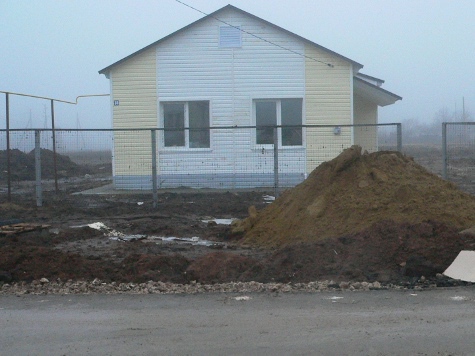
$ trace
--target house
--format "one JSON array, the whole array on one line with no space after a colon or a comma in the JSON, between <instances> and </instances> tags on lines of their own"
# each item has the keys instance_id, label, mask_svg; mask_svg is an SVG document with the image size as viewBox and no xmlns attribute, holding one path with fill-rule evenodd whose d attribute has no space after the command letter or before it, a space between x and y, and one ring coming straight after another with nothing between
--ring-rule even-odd
<instances>
[{"instance_id":1,"label":"house","mask_svg":"<svg viewBox=\"0 0 475 356\"><path fill-rule=\"evenodd\" d=\"M300 182L319 164L338 155L342 149L357 143L372 150L377 146L376 127L360 130L343 125L364 124L376 124L378 120L378 107L392 104L402 98L381 88L383 80L359 73L363 65L238 8L228 5L120 60L99 71L110 80L113 129L157 128L156 168L159 187L194 187L237 188L273 185L274 174L273 151L273 128L265 125L280 125L277 132L279 161L286 162L279 166L280 184L291 186ZM113 172L115 187L121 189L150 189L152 185L151 131L119 131L114 133ZM297 125L330 125L322 128L301 127Z\"/></svg>"}]
</instances>

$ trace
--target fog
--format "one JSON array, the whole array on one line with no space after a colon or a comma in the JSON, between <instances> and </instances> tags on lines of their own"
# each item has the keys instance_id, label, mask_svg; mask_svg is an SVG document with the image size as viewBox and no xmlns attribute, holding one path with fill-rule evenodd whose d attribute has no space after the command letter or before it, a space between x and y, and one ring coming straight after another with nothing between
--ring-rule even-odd
<instances>
[{"instance_id":1,"label":"fog","mask_svg":"<svg viewBox=\"0 0 475 356\"><path fill-rule=\"evenodd\" d=\"M317 43L364 65L362 72L385 80L383 88L403 97L402 101L380 109L380 122L420 122L430 126L441 111L460 113L464 99L466 113L475 110L475 67L472 62L475 57L475 24L473 20L475 2L470 0L447 1L439 0L343 0L339 1L307 0L282 1L236 0L233 5ZM97 71L109 65L202 17L202 14L173 0L149 1L78 0L64 1L45 0L41 1L0 1L0 90L42 96L75 102L78 95L109 94L109 81ZM109 97L88 97L79 99L78 104L55 103L55 120L57 128L111 128ZM51 125L50 101L10 96L10 119L12 128L45 128ZM210 13L228 4L229 0L190 0L185 2L206 13ZM0 93L0 128L5 128L5 95Z\"/></svg>"}]
</instances>

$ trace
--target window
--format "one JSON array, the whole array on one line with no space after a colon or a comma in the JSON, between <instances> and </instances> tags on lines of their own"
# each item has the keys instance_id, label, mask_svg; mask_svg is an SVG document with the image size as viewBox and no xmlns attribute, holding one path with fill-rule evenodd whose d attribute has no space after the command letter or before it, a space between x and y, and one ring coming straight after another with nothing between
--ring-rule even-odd
<instances>
[{"instance_id":1,"label":"window","mask_svg":"<svg viewBox=\"0 0 475 356\"><path fill-rule=\"evenodd\" d=\"M273 134L274 130L273 127L261 127L264 126L283 126L278 130L279 140L282 146L302 146L302 127L290 127L293 126L302 126L302 99L298 98L296 99L262 100L255 100L256 134L256 144L274 144Z\"/></svg>"},{"instance_id":2,"label":"window","mask_svg":"<svg viewBox=\"0 0 475 356\"><path fill-rule=\"evenodd\" d=\"M256 126L273 126L277 125L277 112L276 108L277 106L275 101L256 101ZM273 134L274 130L272 127L267 127L263 128L256 128L256 144L273 144L274 138Z\"/></svg>"},{"instance_id":3,"label":"window","mask_svg":"<svg viewBox=\"0 0 475 356\"><path fill-rule=\"evenodd\" d=\"M189 113L189 148L210 148L209 115L209 102L205 101L196 101L188 103Z\"/></svg>"},{"instance_id":4,"label":"window","mask_svg":"<svg viewBox=\"0 0 475 356\"><path fill-rule=\"evenodd\" d=\"M302 125L302 99L282 99L281 102L281 115L282 135L282 146L298 146L302 145L302 127L284 127L287 126L291 126Z\"/></svg>"},{"instance_id":5,"label":"window","mask_svg":"<svg viewBox=\"0 0 475 356\"><path fill-rule=\"evenodd\" d=\"M166 147L181 146L185 146L185 138L184 123L185 113L183 104L167 103L169 104L164 104L164 144Z\"/></svg>"},{"instance_id":6,"label":"window","mask_svg":"<svg viewBox=\"0 0 475 356\"><path fill-rule=\"evenodd\" d=\"M239 48L242 46L241 37L242 32L239 26L233 27L235 26L220 26L219 31L219 47L224 48Z\"/></svg>"},{"instance_id":7,"label":"window","mask_svg":"<svg viewBox=\"0 0 475 356\"><path fill-rule=\"evenodd\" d=\"M209 117L209 101L191 101L185 102L163 103L164 145L166 147L210 148Z\"/></svg>"}]
</instances>

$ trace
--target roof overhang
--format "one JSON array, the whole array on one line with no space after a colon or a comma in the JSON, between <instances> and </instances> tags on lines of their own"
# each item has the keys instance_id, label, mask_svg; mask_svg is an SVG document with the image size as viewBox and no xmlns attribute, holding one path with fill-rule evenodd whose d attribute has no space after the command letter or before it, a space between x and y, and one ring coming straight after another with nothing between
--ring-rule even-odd
<instances>
[{"instance_id":1,"label":"roof overhang","mask_svg":"<svg viewBox=\"0 0 475 356\"><path fill-rule=\"evenodd\" d=\"M399 100L403 98L395 94L370 83L360 78L354 77L353 83L354 89L354 93L370 101L375 103L379 106L385 106L393 104Z\"/></svg>"}]
</instances>

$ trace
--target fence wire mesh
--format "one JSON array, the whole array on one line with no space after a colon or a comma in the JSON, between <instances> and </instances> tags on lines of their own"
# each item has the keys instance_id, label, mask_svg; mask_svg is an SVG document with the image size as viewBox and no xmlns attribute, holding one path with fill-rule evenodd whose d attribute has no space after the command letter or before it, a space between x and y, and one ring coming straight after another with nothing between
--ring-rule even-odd
<instances>
[{"instance_id":1,"label":"fence wire mesh","mask_svg":"<svg viewBox=\"0 0 475 356\"><path fill-rule=\"evenodd\" d=\"M176 130L142 129L101 130L97 129L51 130L8 130L10 151L7 151L7 130L0 130L0 194L37 194L38 186L45 192L60 190L71 192L84 190L112 183L113 189L126 189L143 190L171 188L216 188L220 189L269 188L277 192L302 182L314 168L320 164L337 156L343 150L356 143L369 152L381 150L399 150L401 145L400 124L353 126L348 125L336 126L256 127L227 127L200 129L181 128ZM262 134L271 134L270 138L263 138ZM179 140L173 139L174 135L179 136Z\"/></svg>"},{"instance_id":2,"label":"fence wire mesh","mask_svg":"<svg viewBox=\"0 0 475 356\"><path fill-rule=\"evenodd\" d=\"M443 158L443 174L444 178L452 181L465 191L475 193L475 122L448 122L442 124Z\"/></svg>"}]
</instances>

